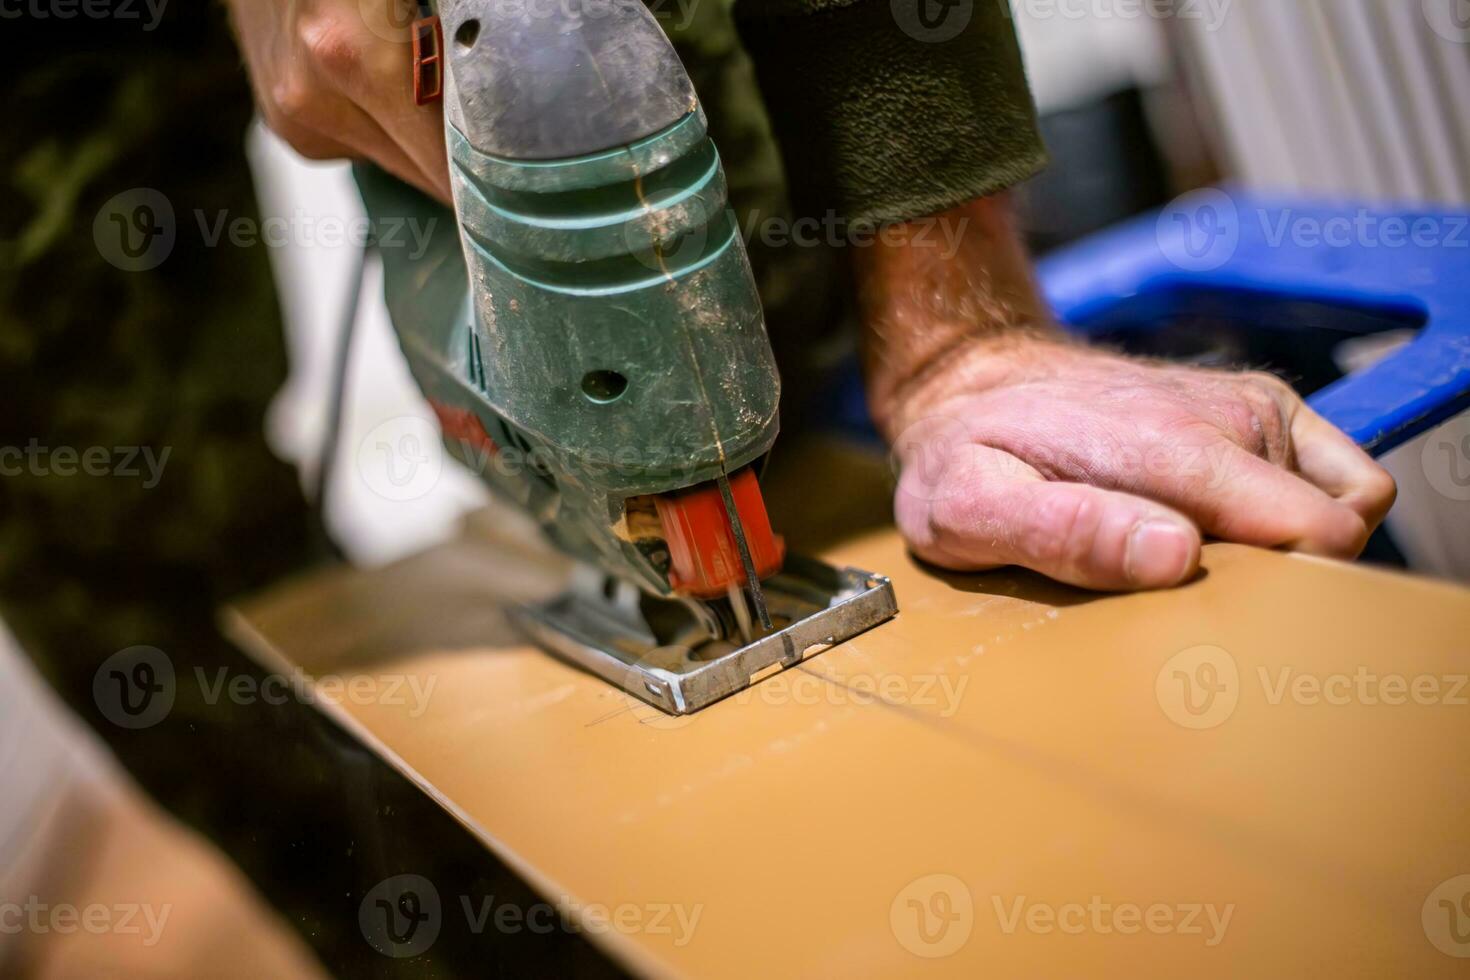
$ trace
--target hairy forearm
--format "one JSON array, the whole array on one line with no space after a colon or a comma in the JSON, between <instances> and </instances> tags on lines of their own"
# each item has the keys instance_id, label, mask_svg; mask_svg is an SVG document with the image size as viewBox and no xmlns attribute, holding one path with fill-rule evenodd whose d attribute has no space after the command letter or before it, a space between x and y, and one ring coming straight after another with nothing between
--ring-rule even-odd
<instances>
[{"instance_id":1,"label":"hairy forearm","mask_svg":"<svg viewBox=\"0 0 1470 980\"><path fill-rule=\"evenodd\" d=\"M1018 236L1008 201L1003 195L972 201L931 218L909 223L907 233L885 234L869 248L854 252L862 325L861 349L870 407L879 429L891 439L918 406L936 404L949 394L993 384L1017 367L1009 353L1039 338L1058 339L1032 275L1030 260ZM940 235L919 233L936 221L945 224Z\"/></svg>"}]
</instances>

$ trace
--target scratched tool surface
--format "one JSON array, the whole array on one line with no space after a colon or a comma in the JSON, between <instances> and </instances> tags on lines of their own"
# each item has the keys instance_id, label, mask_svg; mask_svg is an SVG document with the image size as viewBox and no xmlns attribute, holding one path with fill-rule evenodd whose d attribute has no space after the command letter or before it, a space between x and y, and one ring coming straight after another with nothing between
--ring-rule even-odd
<instances>
[{"instance_id":1,"label":"scratched tool surface","mask_svg":"<svg viewBox=\"0 0 1470 980\"><path fill-rule=\"evenodd\" d=\"M385 691L395 678L419 696L322 699L322 707L422 787L545 895L681 913L692 929L615 928L591 937L636 973L702 976L915 975L1466 975L1470 939L1470 592L1388 573L1222 544L1205 548L1203 577L1177 592L1127 596L1086 595L1016 571L949 577L914 564L891 529L826 542L820 557L890 574L902 609L896 619L690 717L673 718L528 646L507 626L499 605L535 584L500 547L463 539L378 571L329 573L279 589L233 610L235 635L267 665Z\"/></svg>"}]
</instances>

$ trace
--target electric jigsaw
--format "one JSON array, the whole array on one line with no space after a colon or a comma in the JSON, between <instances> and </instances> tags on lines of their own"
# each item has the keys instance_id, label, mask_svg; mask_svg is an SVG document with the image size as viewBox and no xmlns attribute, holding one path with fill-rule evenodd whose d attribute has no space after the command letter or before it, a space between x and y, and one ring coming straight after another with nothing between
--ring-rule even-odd
<instances>
[{"instance_id":1,"label":"electric jigsaw","mask_svg":"<svg viewBox=\"0 0 1470 980\"><path fill-rule=\"evenodd\" d=\"M656 20L638 0L584 0L576 4L519 4L496 0L445 0L413 25L415 88L421 101L442 96L454 202L452 221L438 204L369 166L356 172L374 226L414 219L431 232L422 253L380 246L388 308L412 373L438 416L447 446L498 494L532 513L552 542L581 563L565 595L515 611L531 638L672 714L692 711L894 615L897 606L886 577L786 555L760 494L759 471L777 436L780 383L752 273L728 200L724 173L690 79Z\"/></svg>"}]
</instances>

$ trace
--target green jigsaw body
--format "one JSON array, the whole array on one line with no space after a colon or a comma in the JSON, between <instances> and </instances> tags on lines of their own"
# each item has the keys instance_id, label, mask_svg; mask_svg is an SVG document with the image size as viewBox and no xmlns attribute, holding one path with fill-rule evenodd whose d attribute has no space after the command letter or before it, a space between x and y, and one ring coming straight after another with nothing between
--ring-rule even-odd
<instances>
[{"instance_id":1,"label":"green jigsaw body","mask_svg":"<svg viewBox=\"0 0 1470 980\"><path fill-rule=\"evenodd\" d=\"M423 252L380 244L388 308L412 374L445 423L447 446L496 492L531 512L561 549L658 594L668 594L667 554L647 539L634 541L626 529L625 500L716 479L763 456L778 434L779 382L751 270L730 209L723 172L700 109L690 101L688 113L649 136L605 151L559 159L511 159L476 149L450 118L446 127L457 214L371 167L357 168L358 186L380 236L396 222L431 229Z\"/></svg>"}]
</instances>

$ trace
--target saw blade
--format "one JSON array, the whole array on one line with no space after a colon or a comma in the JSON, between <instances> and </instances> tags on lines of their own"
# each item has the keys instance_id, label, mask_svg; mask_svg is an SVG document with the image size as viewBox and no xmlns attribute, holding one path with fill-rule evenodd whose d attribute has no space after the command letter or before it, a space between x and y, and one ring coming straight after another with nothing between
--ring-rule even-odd
<instances>
[{"instance_id":1,"label":"saw blade","mask_svg":"<svg viewBox=\"0 0 1470 980\"><path fill-rule=\"evenodd\" d=\"M743 525L736 506L728 476L723 470L717 479L727 519L739 553L753 604L760 624L766 632L770 632L773 628L762 589L749 548Z\"/></svg>"}]
</instances>

